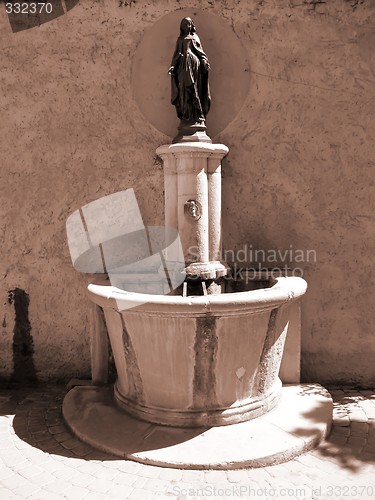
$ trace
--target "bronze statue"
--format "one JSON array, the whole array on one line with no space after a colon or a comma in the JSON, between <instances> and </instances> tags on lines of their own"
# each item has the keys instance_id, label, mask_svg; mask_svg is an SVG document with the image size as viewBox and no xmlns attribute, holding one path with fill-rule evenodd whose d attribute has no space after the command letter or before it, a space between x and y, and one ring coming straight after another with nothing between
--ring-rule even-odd
<instances>
[{"instance_id":1,"label":"bronze statue","mask_svg":"<svg viewBox=\"0 0 375 500\"><path fill-rule=\"evenodd\" d=\"M212 142L205 132L205 119L210 108L211 100L208 79L208 73L210 69L210 65L207 56L203 50L193 22L191 18L186 17L181 21L180 28L180 35L177 40L176 47L169 72L171 76L172 97L171 102L176 108L177 115L180 120L179 135L175 138L173 142L195 141Z\"/></svg>"}]
</instances>

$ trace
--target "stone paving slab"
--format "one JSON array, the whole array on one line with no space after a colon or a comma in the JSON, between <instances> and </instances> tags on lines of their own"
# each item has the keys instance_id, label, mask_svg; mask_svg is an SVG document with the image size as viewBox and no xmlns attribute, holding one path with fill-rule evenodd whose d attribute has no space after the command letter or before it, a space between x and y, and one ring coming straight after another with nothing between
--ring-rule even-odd
<instances>
[{"instance_id":1,"label":"stone paving slab","mask_svg":"<svg viewBox=\"0 0 375 500\"><path fill-rule=\"evenodd\" d=\"M375 499L375 389L361 390L349 387L328 387L334 401L332 433L317 449L283 464L254 469L222 471L188 471L151 466L120 459L93 449L82 443L65 428L61 415L61 404L66 391L64 386L49 386L45 387L4 390L0 391L0 500L19 499L75 500L80 498L94 500L116 499L207 498L252 498L257 499L292 498L313 500L326 499Z\"/></svg>"},{"instance_id":2,"label":"stone paving slab","mask_svg":"<svg viewBox=\"0 0 375 500\"><path fill-rule=\"evenodd\" d=\"M168 427L138 420L128 415L117 406L113 399L113 387L109 386L100 387L86 386L75 387L65 396L62 408L63 417L68 426L78 438L94 447L123 458L132 459L147 464L186 469L234 469L246 467L260 467L284 462L314 447L324 439L331 427L332 409L332 400L330 394L320 384L296 384L283 386L279 404L271 411L255 419L236 424L207 428L186 428Z\"/></svg>"}]
</instances>

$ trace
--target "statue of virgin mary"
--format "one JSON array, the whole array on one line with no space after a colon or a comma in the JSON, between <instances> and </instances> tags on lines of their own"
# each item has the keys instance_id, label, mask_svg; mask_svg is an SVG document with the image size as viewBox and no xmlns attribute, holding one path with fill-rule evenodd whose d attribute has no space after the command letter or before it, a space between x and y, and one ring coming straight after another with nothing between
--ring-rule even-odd
<instances>
[{"instance_id":1,"label":"statue of virgin mary","mask_svg":"<svg viewBox=\"0 0 375 500\"><path fill-rule=\"evenodd\" d=\"M208 79L208 73L210 69L210 65L207 56L203 50L199 37L196 33L196 29L191 18L187 17L181 21L180 28L180 35L177 40L176 47L169 72L171 76L171 83L172 93L171 102L176 108L177 116L181 121L179 129L185 129L189 126L193 134L196 130L205 130L205 119L210 108L211 100ZM211 140L206 136L209 141Z\"/></svg>"}]
</instances>

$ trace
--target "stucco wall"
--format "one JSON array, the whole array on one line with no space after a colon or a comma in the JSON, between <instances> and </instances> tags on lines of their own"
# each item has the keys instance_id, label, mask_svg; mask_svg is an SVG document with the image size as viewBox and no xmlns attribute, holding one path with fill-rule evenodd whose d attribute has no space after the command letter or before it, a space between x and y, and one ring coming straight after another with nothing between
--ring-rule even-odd
<instances>
[{"instance_id":1,"label":"stucco wall","mask_svg":"<svg viewBox=\"0 0 375 500\"><path fill-rule=\"evenodd\" d=\"M28 293L29 305L21 304L16 324L22 323L33 364L30 369L40 380L89 375L89 333L93 323L90 305L85 295L86 277L73 270L66 241L65 223L68 215L86 203L116 191L134 187L145 225L163 224L163 174L154 149L171 140L146 120L135 99L132 60L145 34L157 21L177 8L192 7L219 15L241 41L250 71L249 92L238 114L213 140L227 145L231 150L223 165L223 208L224 248L235 251L246 249L246 264L255 264L250 249L301 251L298 256L314 249L317 261L297 262L289 252L291 266L302 268L310 288L303 302L302 374L305 380L358 382L364 385L375 382L375 347L372 314L374 228L373 224L374 192L375 82L375 3L335 0L314 6L295 1L145 1L120 2L87 0L41 26L12 33L4 7L0 5L0 46L2 57L0 105L1 183L1 247L0 266L1 285L0 377L26 376L12 358L23 356L12 344L16 336L14 300L8 301L8 291L19 289ZM174 113L165 97L166 121ZM204 26L199 31L204 46ZM214 67L210 76L215 87ZM227 99L236 99L229 91Z\"/></svg>"}]
</instances>

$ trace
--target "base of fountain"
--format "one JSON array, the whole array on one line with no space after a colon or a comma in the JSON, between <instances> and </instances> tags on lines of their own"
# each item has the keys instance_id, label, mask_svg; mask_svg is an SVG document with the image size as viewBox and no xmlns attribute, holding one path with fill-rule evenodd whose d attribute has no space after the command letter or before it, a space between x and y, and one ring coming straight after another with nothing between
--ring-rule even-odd
<instances>
[{"instance_id":1,"label":"base of fountain","mask_svg":"<svg viewBox=\"0 0 375 500\"><path fill-rule=\"evenodd\" d=\"M218 427L194 428L179 428L147 423L130 416L119 409L114 401L112 386L97 387L93 386L80 386L70 390L63 401L63 416L67 425L79 439L98 449L122 458L159 466L186 469L234 469L248 467L259 467L282 463L318 446L330 430L332 418L332 400L328 392L319 384L283 385L280 401L276 408L256 419L236 424Z\"/></svg>"},{"instance_id":2,"label":"base of fountain","mask_svg":"<svg viewBox=\"0 0 375 500\"><path fill-rule=\"evenodd\" d=\"M211 410L207 409L199 411L195 408L189 411L188 409L181 410L177 410L148 406L136 403L122 395L115 383L114 390L114 400L117 405L132 417L151 423L165 426L194 428L192 427L201 427L231 425L253 419L258 418L273 409L278 403L281 396L282 389L280 380L278 379L271 391L267 394L263 394L256 398L252 398L246 403L242 402L242 404L236 403L228 408Z\"/></svg>"}]
</instances>

